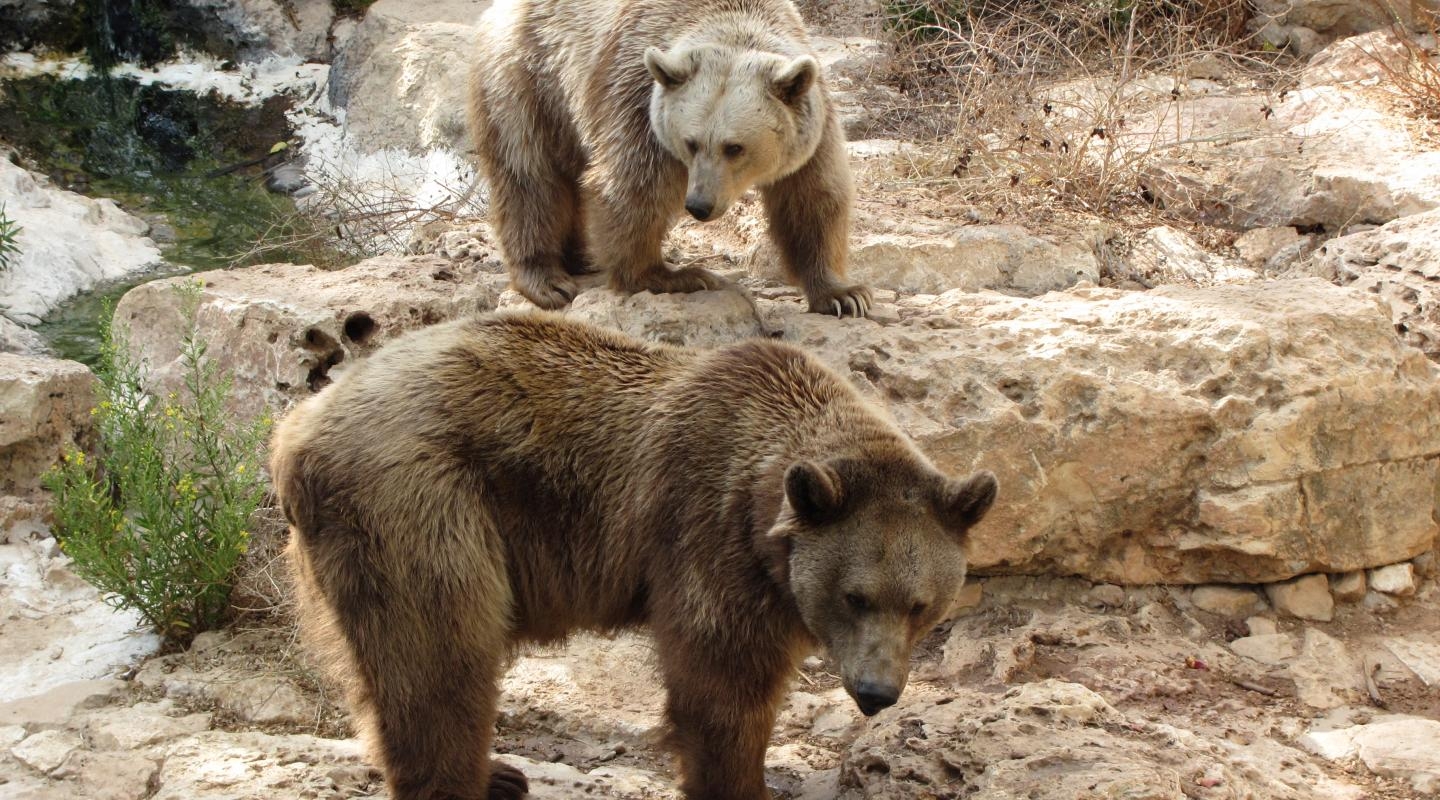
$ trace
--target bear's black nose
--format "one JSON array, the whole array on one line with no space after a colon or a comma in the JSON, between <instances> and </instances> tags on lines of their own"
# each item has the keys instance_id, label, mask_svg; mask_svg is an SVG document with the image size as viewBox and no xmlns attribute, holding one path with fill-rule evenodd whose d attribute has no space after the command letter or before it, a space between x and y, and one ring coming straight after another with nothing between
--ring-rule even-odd
<instances>
[{"instance_id":1,"label":"bear's black nose","mask_svg":"<svg viewBox=\"0 0 1440 800\"><path fill-rule=\"evenodd\" d=\"M713 211L713 204L698 200L691 199L687 199L685 205L686 210L697 220L702 222L709 219Z\"/></svg>"},{"instance_id":2,"label":"bear's black nose","mask_svg":"<svg viewBox=\"0 0 1440 800\"><path fill-rule=\"evenodd\" d=\"M856 697L858 706L864 715L872 716L880 711L893 705L897 702L900 692L896 687L868 681L862 681L856 684Z\"/></svg>"}]
</instances>

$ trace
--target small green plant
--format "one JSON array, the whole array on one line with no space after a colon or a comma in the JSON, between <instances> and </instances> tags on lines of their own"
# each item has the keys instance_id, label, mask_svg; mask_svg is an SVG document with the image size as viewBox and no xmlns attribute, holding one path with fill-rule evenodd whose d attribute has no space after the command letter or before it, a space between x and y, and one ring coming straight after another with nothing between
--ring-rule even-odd
<instances>
[{"instance_id":1,"label":"small green plant","mask_svg":"<svg viewBox=\"0 0 1440 800\"><path fill-rule=\"evenodd\" d=\"M20 253L20 248L18 244L18 236L23 229L15 221L8 217L4 205L0 203L0 273L8 270L17 259Z\"/></svg>"},{"instance_id":2,"label":"small green plant","mask_svg":"<svg viewBox=\"0 0 1440 800\"><path fill-rule=\"evenodd\" d=\"M99 454L93 458L72 450L45 476L45 486L54 493L55 530L63 551L73 559L75 571L105 593L112 606L137 610L165 639L182 644L225 621L235 569L248 547L250 518L266 494L259 456L270 419L238 424L229 418L225 403L231 383L206 356L207 344L193 326L200 288L195 284L177 292L189 333L182 340L183 387L162 397L149 393L150 375L129 353L124 329L102 330L99 404L93 411L100 436Z\"/></svg>"}]
</instances>

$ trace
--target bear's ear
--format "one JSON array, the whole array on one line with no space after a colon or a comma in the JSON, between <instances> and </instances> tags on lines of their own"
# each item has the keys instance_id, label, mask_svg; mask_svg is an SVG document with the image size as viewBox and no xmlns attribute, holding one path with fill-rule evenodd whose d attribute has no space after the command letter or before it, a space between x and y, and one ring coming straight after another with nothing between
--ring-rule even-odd
<instances>
[{"instance_id":1,"label":"bear's ear","mask_svg":"<svg viewBox=\"0 0 1440 800\"><path fill-rule=\"evenodd\" d=\"M845 502L845 489L838 473L829 465L808 461L800 461L790 466L785 474L785 495L791 507L801 519L810 522L822 522L831 520L838 516Z\"/></svg>"},{"instance_id":2,"label":"bear's ear","mask_svg":"<svg viewBox=\"0 0 1440 800\"><path fill-rule=\"evenodd\" d=\"M807 55L798 57L790 62L778 66L772 78L772 91L780 100L788 105L792 105L805 96L813 85L818 75L819 66L814 58Z\"/></svg>"},{"instance_id":3,"label":"bear's ear","mask_svg":"<svg viewBox=\"0 0 1440 800\"><path fill-rule=\"evenodd\" d=\"M998 491L998 483L993 473L981 470L963 481L953 479L947 480L936 501L936 512L948 527L957 531L967 530L982 519L993 503Z\"/></svg>"},{"instance_id":4,"label":"bear's ear","mask_svg":"<svg viewBox=\"0 0 1440 800\"><path fill-rule=\"evenodd\" d=\"M669 54L656 47L648 47L644 54L644 62L655 81L665 89L673 89L685 83L694 72L694 60L689 53L674 55Z\"/></svg>"}]
</instances>

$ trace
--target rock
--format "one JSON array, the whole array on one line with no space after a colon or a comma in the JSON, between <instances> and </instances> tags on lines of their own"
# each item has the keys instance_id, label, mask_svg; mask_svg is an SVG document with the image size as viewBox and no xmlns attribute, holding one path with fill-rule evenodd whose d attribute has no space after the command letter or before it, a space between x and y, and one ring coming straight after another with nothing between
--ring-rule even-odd
<instances>
[{"instance_id":1,"label":"rock","mask_svg":"<svg viewBox=\"0 0 1440 800\"><path fill-rule=\"evenodd\" d=\"M881 79L890 62L889 49L885 43L875 39L853 36L838 38L811 33L810 40L820 64L830 98L843 127L847 139L852 141L866 138L879 121L882 109L903 103L903 98Z\"/></svg>"},{"instance_id":2,"label":"rock","mask_svg":"<svg viewBox=\"0 0 1440 800\"><path fill-rule=\"evenodd\" d=\"M1133 125L1126 135L1133 146L1156 154L1144 167L1143 185L1166 209L1206 222L1240 230L1286 226L1335 232L1355 223L1379 224L1440 207L1440 155L1417 140L1387 92L1360 84L1299 87L1278 100L1263 95L1237 96L1190 102L1191 112L1175 124L1172 99L1157 100L1151 123Z\"/></svg>"},{"instance_id":3,"label":"rock","mask_svg":"<svg viewBox=\"0 0 1440 800\"><path fill-rule=\"evenodd\" d=\"M1436 573L1436 566L1437 558L1435 549L1418 555L1411 561L1416 575L1422 577L1426 577Z\"/></svg>"},{"instance_id":4,"label":"rock","mask_svg":"<svg viewBox=\"0 0 1440 800\"><path fill-rule=\"evenodd\" d=\"M46 356L49 348L38 334L0 314L0 353L10 353L31 356Z\"/></svg>"},{"instance_id":5,"label":"rock","mask_svg":"<svg viewBox=\"0 0 1440 800\"><path fill-rule=\"evenodd\" d=\"M1225 585L1206 585L1194 587L1190 595L1190 600L1195 607L1212 614L1228 617L1242 617L1264 610L1265 606L1263 601L1256 592L1248 588Z\"/></svg>"},{"instance_id":6,"label":"rock","mask_svg":"<svg viewBox=\"0 0 1440 800\"><path fill-rule=\"evenodd\" d=\"M1299 77L1301 86L1323 86L1381 79L1407 70L1415 45L1408 45L1389 30L1378 30L1339 41L1312 57Z\"/></svg>"},{"instance_id":7,"label":"rock","mask_svg":"<svg viewBox=\"0 0 1440 800\"><path fill-rule=\"evenodd\" d=\"M65 786L74 792L74 796L94 800L142 800L149 796L150 786L160 767L153 759L132 752L107 752L101 753L78 751L51 774L55 779L65 781Z\"/></svg>"},{"instance_id":8,"label":"rock","mask_svg":"<svg viewBox=\"0 0 1440 800\"><path fill-rule=\"evenodd\" d=\"M1284 747L1262 760L1246 754L1244 746L1162 725L1128 719L1097 694L1077 684L1050 679L1015 687L1000 697L963 689L951 696L908 690L898 705L872 721L844 754L840 771L841 797L934 798L939 786L949 796L1067 800L1079 797L1120 797L1175 800L1193 796L1196 776L1206 776L1229 795L1265 797L1279 800L1335 796L1315 785L1327 781L1313 769L1302 777L1295 768L1264 768L1263 763L1284 757Z\"/></svg>"},{"instance_id":9,"label":"rock","mask_svg":"<svg viewBox=\"0 0 1440 800\"><path fill-rule=\"evenodd\" d=\"M327 61L329 56L328 34L334 17L334 10L329 0L183 0L200 14L197 19L203 24L202 36L224 42L242 61L258 61L275 56L297 58L303 61Z\"/></svg>"},{"instance_id":10,"label":"rock","mask_svg":"<svg viewBox=\"0 0 1440 800\"><path fill-rule=\"evenodd\" d=\"M964 226L942 236L883 233L857 235L851 249L848 277L872 286L904 292L938 293L950 290L1006 289L1028 296L1072 286L1081 281L1098 282L1100 266L1089 243L1077 240L1053 241L1015 225ZM759 246L745 263L752 275L781 282L785 281L776 249L768 243Z\"/></svg>"},{"instance_id":11,"label":"rock","mask_svg":"<svg viewBox=\"0 0 1440 800\"><path fill-rule=\"evenodd\" d=\"M330 383L330 373L405 331L454 317L495 308L497 291L484 277L503 282L503 277L482 272L476 264L455 264L432 257L380 257L334 272L300 265L269 265L204 273L196 321L197 331L211 345L208 354L234 382L230 398L230 411L244 418L283 408ZM159 392L180 391L184 372L178 359L183 323L174 292L178 285L196 278L155 280L127 292L115 309L115 324L129 328L132 353L152 365Z\"/></svg>"},{"instance_id":12,"label":"rock","mask_svg":"<svg viewBox=\"0 0 1440 800\"><path fill-rule=\"evenodd\" d=\"M30 736L11 748L10 752L13 757L37 772L48 774L57 769L71 753L83 746L83 740L77 732L66 730L45 730Z\"/></svg>"},{"instance_id":13,"label":"rock","mask_svg":"<svg viewBox=\"0 0 1440 800\"><path fill-rule=\"evenodd\" d=\"M1267 665L1279 665L1299 654L1293 639L1288 634L1270 634L1254 635L1233 640L1229 645L1231 650L1239 655Z\"/></svg>"},{"instance_id":14,"label":"rock","mask_svg":"<svg viewBox=\"0 0 1440 800\"><path fill-rule=\"evenodd\" d=\"M1325 709L1341 707L1358 701L1365 692L1360 664L1351 656L1344 644L1319 630L1306 628L1300 655L1289 665L1289 673L1296 686L1296 696L1299 701L1314 708Z\"/></svg>"},{"instance_id":15,"label":"rock","mask_svg":"<svg viewBox=\"0 0 1440 800\"><path fill-rule=\"evenodd\" d=\"M379 0L368 7L362 21L335 56L330 79L330 104L345 109L346 135L370 152L392 148L418 153L439 148L459 152L468 151L465 112L470 65L476 54L477 23L489 0L436 0L419 4L408 0Z\"/></svg>"},{"instance_id":16,"label":"rock","mask_svg":"<svg viewBox=\"0 0 1440 800\"><path fill-rule=\"evenodd\" d=\"M53 187L47 177L27 171L0 156L0 202L9 218L20 224L18 259L0 274L0 306L13 321L34 325L61 301L100 282L115 279L156 267L163 262L159 250L145 235L149 226L142 220L123 211L110 199L94 199Z\"/></svg>"},{"instance_id":17,"label":"rock","mask_svg":"<svg viewBox=\"0 0 1440 800\"><path fill-rule=\"evenodd\" d=\"M33 730L58 727L70 720L77 710L94 708L108 703L124 685L117 680L83 680L63 683L43 692L0 704L0 725L22 725Z\"/></svg>"},{"instance_id":18,"label":"rock","mask_svg":"<svg viewBox=\"0 0 1440 800\"><path fill-rule=\"evenodd\" d=\"M566 800L577 797L618 798L644 798L648 800L679 800L680 796L669 778L639 768L605 765L584 772L563 763L540 762L514 755L500 755L498 759L519 769L526 775L531 791L525 796L534 800Z\"/></svg>"},{"instance_id":19,"label":"rock","mask_svg":"<svg viewBox=\"0 0 1440 800\"><path fill-rule=\"evenodd\" d=\"M1385 642L1385 648L1428 687L1440 687L1440 644L1411 639L1395 638Z\"/></svg>"},{"instance_id":20,"label":"rock","mask_svg":"<svg viewBox=\"0 0 1440 800\"><path fill-rule=\"evenodd\" d=\"M39 488L41 474L59 461L63 452L74 448L88 453L93 447L95 434L90 413L95 404L96 379L86 366L77 362L47 358L0 353L0 494L24 494Z\"/></svg>"},{"instance_id":21,"label":"rock","mask_svg":"<svg viewBox=\"0 0 1440 800\"><path fill-rule=\"evenodd\" d=\"M1093 607L1108 608L1117 608L1123 606L1125 602L1125 592L1122 587L1111 584L1102 584L1093 587L1086 594L1086 602Z\"/></svg>"},{"instance_id":22,"label":"rock","mask_svg":"<svg viewBox=\"0 0 1440 800\"><path fill-rule=\"evenodd\" d=\"M1430 549L1437 535L1432 503L1436 464L1429 455L1440 450L1440 390L1434 365L1395 341L1391 327L1372 299L1310 279L1197 289L1167 287L1143 293L1084 288L1027 299L958 292L899 300L900 324L886 325L801 314L783 315L784 338L810 349L883 404L941 467L959 474L983 466L999 474L1002 499L972 534L971 562L976 572L1050 572L1121 584L1271 582L1315 571L1338 572L1403 560Z\"/></svg>"},{"instance_id":23,"label":"rock","mask_svg":"<svg viewBox=\"0 0 1440 800\"><path fill-rule=\"evenodd\" d=\"M1330 593L1328 579L1323 575L1308 575L1289 581L1266 585L1266 592L1273 606L1282 613L1303 619L1322 621L1330 621L1333 617L1333 599Z\"/></svg>"},{"instance_id":24,"label":"rock","mask_svg":"<svg viewBox=\"0 0 1440 800\"><path fill-rule=\"evenodd\" d=\"M196 713L175 716L175 705L167 699L157 702L144 702L91 716L86 722L85 729L88 740L96 750L134 751L147 746L208 730L212 721L212 714Z\"/></svg>"},{"instance_id":25,"label":"rock","mask_svg":"<svg viewBox=\"0 0 1440 800\"><path fill-rule=\"evenodd\" d=\"M1111 265L1111 276L1120 280L1132 280L1147 287L1166 284L1209 286L1224 283L1242 283L1256 280L1260 277L1254 270L1207 251L1186 234L1168 226L1156 226L1145 231L1133 243L1125 258Z\"/></svg>"},{"instance_id":26,"label":"rock","mask_svg":"<svg viewBox=\"0 0 1440 800\"><path fill-rule=\"evenodd\" d=\"M1440 740L1440 721L1425 719L1397 718L1331 731L1311 731L1300 739L1303 747L1332 761L1357 755L1367 768L1375 774L1407 780L1416 791L1424 795L1440 794L1440 753L1436 752L1435 743Z\"/></svg>"},{"instance_id":27,"label":"rock","mask_svg":"<svg viewBox=\"0 0 1440 800\"><path fill-rule=\"evenodd\" d=\"M1251 636L1261 636L1272 635L1278 633L1278 627L1274 620L1266 617L1258 616L1252 616L1245 620L1246 628Z\"/></svg>"},{"instance_id":28,"label":"rock","mask_svg":"<svg viewBox=\"0 0 1440 800\"><path fill-rule=\"evenodd\" d=\"M732 289L681 294L647 294L626 295L607 289L596 289L580 293L565 311L566 315L643 338L680 345L701 344L719 341L732 341L764 335L764 330L754 303L740 292Z\"/></svg>"},{"instance_id":29,"label":"rock","mask_svg":"<svg viewBox=\"0 0 1440 800\"><path fill-rule=\"evenodd\" d=\"M1295 271L1319 276L1336 283L1376 294L1386 303L1397 330L1406 341L1424 352L1433 360L1440 361L1440 280L1440 211L1429 211L1399 219L1377 228L1332 239L1314 253L1309 263L1298 266Z\"/></svg>"},{"instance_id":30,"label":"rock","mask_svg":"<svg viewBox=\"0 0 1440 800\"><path fill-rule=\"evenodd\" d=\"M1330 591L1334 599L1345 602L1354 602L1363 598L1367 590L1366 580L1364 571L1357 570L1337 575L1331 575L1330 580Z\"/></svg>"},{"instance_id":31,"label":"rock","mask_svg":"<svg viewBox=\"0 0 1440 800\"><path fill-rule=\"evenodd\" d=\"M1276 227L1272 228L1257 228L1245 231L1235 240L1235 247L1242 261L1252 269L1268 275L1280 273L1311 253L1316 243L1316 236L1312 234L1301 234L1292 227Z\"/></svg>"},{"instance_id":32,"label":"rock","mask_svg":"<svg viewBox=\"0 0 1440 800\"><path fill-rule=\"evenodd\" d=\"M254 732L207 731L178 741L166 749L155 792L151 797L157 800L227 800L240 797L330 797L335 785L328 774L339 766L363 766L362 749L356 740L329 740L303 735L278 736Z\"/></svg>"},{"instance_id":33,"label":"rock","mask_svg":"<svg viewBox=\"0 0 1440 800\"><path fill-rule=\"evenodd\" d=\"M647 640L632 634L614 637L576 636L564 648L537 648L519 658L507 672L502 685L501 712L511 725L531 723L564 736L624 742L633 747L642 747L662 726L663 688L654 669L652 646Z\"/></svg>"},{"instance_id":34,"label":"rock","mask_svg":"<svg viewBox=\"0 0 1440 800\"><path fill-rule=\"evenodd\" d=\"M983 600L984 583L971 577L962 587L957 595L952 609L952 613L979 606Z\"/></svg>"},{"instance_id":35,"label":"rock","mask_svg":"<svg viewBox=\"0 0 1440 800\"><path fill-rule=\"evenodd\" d=\"M182 655L165 659L155 659L146 663L134 678L138 685L161 692L165 697L209 703L240 720L256 724L300 724L310 722L317 718L316 699L300 691L292 681L281 675L268 673L236 675L234 670L202 670L185 663ZM183 728L202 724L200 719L191 719L177 725Z\"/></svg>"},{"instance_id":36,"label":"rock","mask_svg":"<svg viewBox=\"0 0 1440 800\"><path fill-rule=\"evenodd\" d=\"M1257 27L1272 24L1286 26L1302 26L1324 37L1341 37L1387 28L1397 21L1407 27L1423 26L1423 3L1391 2L1372 2L1368 0L1258 0L1254 4L1255 19L1253 24Z\"/></svg>"},{"instance_id":37,"label":"rock","mask_svg":"<svg viewBox=\"0 0 1440 800\"><path fill-rule=\"evenodd\" d=\"M1413 566L1409 563L1401 563L1369 570L1369 586L1376 591L1394 595L1407 596L1413 594L1416 589Z\"/></svg>"}]
</instances>

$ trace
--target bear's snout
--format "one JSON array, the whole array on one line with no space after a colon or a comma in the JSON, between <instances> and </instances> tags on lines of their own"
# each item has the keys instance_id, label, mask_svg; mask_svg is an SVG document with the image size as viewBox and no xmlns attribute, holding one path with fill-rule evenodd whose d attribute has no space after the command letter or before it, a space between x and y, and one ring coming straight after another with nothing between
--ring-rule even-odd
<instances>
[{"instance_id":1,"label":"bear's snout","mask_svg":"<svg viewBox=\"0 0 1440 800\"><path fill-rule=\"evenodd\" d=\"M687 198L685 204L685 208L688 213L698 221L707 221L711 216L714 210L714 203L695 198Z\"/></svg>"},{"instance_id":2,"label":"bear's snout","mask_svg":"<svg viewBox=\"0 0 1440 800\"><path fill-rule=\"evenodd\" d=\"M868 681L862 681L856 684L855 698L860 709L865 716L872 716L882 710L896 704L901 691L895 686Z\"/></svg>"}]
</instances>

